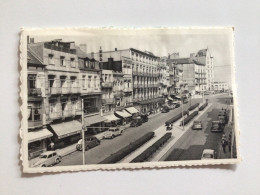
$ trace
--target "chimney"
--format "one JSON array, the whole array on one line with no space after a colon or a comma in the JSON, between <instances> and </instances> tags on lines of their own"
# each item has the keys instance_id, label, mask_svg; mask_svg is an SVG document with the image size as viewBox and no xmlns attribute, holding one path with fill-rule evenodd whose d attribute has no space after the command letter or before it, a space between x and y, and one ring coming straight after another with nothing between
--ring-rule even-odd
<instances>
[{"instance_id":1,"label":"chimney","mask_svg":"<svg viewBox=\"0 0 260 195\"><path fill-rule=\"evenodd\" d=\"M34 38L30 38L30 43L34 43Z\"/></svg>"},{"instance_id":2,"label":"chimney","mask_svg":"<svg viewBox=\"0 0 260 195\"><path fill-rule=\"evenodd\" d=\"M115 48L115 51L117 51L117 48Z\"/></svg>"},{"instance_id":3,"label":"chimney","mask_svg":"<svg viewBox=\"0 0 260 195\"><path fill-rule=\"evenodd\" d=\"M84 52L87 53L87 45L85 44L81 44L79 45L80 49Z\"/></svg>"},{"instance_id":4,"label":"chimney","mask_svg":"<svg viewBox=\"0 0 260 195\"><path fill-rule=\"evenodd\" d=\"M30 38L28 34L27 39L27 44L31 43L30 42Z\"/></svg>"}]
</instances>

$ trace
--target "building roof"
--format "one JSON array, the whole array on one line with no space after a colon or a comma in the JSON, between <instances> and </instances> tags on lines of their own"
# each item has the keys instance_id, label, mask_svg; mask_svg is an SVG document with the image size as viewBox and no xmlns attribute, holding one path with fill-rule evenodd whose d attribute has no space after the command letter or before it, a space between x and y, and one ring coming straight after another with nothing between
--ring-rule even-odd
<instances>
[{"instance_id":1,"label":"building roof","mask_svg":"<svg viewBox=\"0 0 260 195\"><path fill-rule=\"evenodd\" d=\"M152 53L147 51L145 52L132 48L130 48L130 50L140 53L144 55L146 55L154 58L158 58L160 57L156 56Z\"/></svg>"},{"instance_id":2,"label":"building roof","mask_svg":"<svg viewBox=\"0 0 260 195\"><path fill-rule=\"evenodd\" d=\"M196 57L199 57L206 56L207 52L208 49L202 49L198 51L196 55Z\"/></svg>"},{"instance_id":3,"label":"building roof","mask_svg":"<svg viewBox=\"0 0 260 195\"><path fill-rule=\"evenodd\" d=\"M40 65L44 65L43 63L37 54L29 47L28 46L27 55L27 63L30 64Z\"/></svg>"}]
</instances>

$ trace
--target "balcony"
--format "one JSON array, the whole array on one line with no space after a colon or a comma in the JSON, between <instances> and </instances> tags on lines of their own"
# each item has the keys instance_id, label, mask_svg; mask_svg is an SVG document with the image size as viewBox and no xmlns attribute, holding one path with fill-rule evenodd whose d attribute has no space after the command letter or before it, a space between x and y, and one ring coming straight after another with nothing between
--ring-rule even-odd
<instances>
[{"instance_id":1,"label":"balcony","mask_svg":"<svg viewBox=\"0 0 260 195\"><path fill-rule=\"evenodd\" d=\"M132 92L132 88L124 88L124 92Z\"/></svg>"},{"instance_id":2,"label":"balcony","mask_svg":"<svg viewBox=\"0 0 260 195\"><path fill-rule=\"evenodd\" d=\"M62 112L62 116L65 117L70 117L74 114L72 114L72 110L63 110Z\"/></svg>"},{"instance_id":3,"label":"balcony","mask_svg":"<svg viewBox=\"0 0 260 195\"><path fill-rule=\"evenodd\" d=\"M43 125L43 121L41 120L37 121L28 121L28 128L32 128L41 127Z\"/></svg>"},{"instance_id":4,"label":"balcony","mask_svg":"<svg viewBox=\"0 0 260 195\"><path fill-rule=\"evenodd\" d=\"M102 104L115 104L115 100L112 98L105 98L107 99L102 99Z\"/></svg>"},{"instance_id":5,"label":"balcony","mask_svg":"<svg viewBox=\"0 0 260 195\"><path fill-rule=\"evenodd\" d=\"M102 83L101 87L102 85L102 88L112 88L113 87L113 83L111 82L106 82Z\"/></svg>"},{"instance_id":6,"label":"balcony","mask_svg":"<svg viewBox=\"0 0 260 195\"><path fill-rule=\"evenodd\" d=\"M139 84L138 83L134 83L133 87L134 85L134 88L138 88L139 86Z\"/></svg>"},{"instance_id":7,"label":"balcony","mask_svg":"<svg viewBox=\"0 0 260 195\"><path fill-rule=\"evenodd\" d=\"M61 88L59 87L51 87L50 90L50 94L54 95L55 94L61 94Z\"/></svg>"},{"instance_id":8,"label":"balcony","mask_svg":"<svg viewBox=\"0 0 260 195\"><path fill-rule=\"evenodd\" d=\"M42 94L41 89L39 88L35 88L33 89L28 89L28 96L32 96L35 97L43 95Z\"/></svg>"},{"instance_id":9,"label":"balcony","mask_svg":"<svg viewBox=\"0 0 260 195\"><path fill-rule=\"evenodd\" d=\"M80 93L80 87L72 87L71 89L71 93Z\"/></svg>"},{"instance_id":10,"label":"balcony","mask_svg":"<svg viewBox=\"0 0 260 195\"><path fill-rule=\"evenodd\" d=\"M123 96L124 94L122 90L118 91L115 91L114 94L116 96Z\"/></svg>"},{"instance_id":11,"label":"balcony","mask_svg":"<svg viewBox=\"0 0 260 195\"><path fill-rule=\"evenodd\" d=\"M138 75L138 72L133 70L133 72L132 70L133 75Z\"/></svg>"},{"instance_id":12,"label":"balcony","mask_svg":"<svg viewBox=\"0 0 260 195\"><path fill-rule=\"evenodd\" d=\"M82 110L80 109L72 109L72 115L74 116L81 115L82 114Z\"/></svg>"},{"instance_id":13,"label":"balcony","mask_svg":"<svg viewBox=\"0 0 260 195\"><path fill-rule=\"evenodd\" d=\"M49 118L52 120L54 120L62 117L62 112L60 111L58 112L52 112L49 114Z\"/></svg>"},{"instance_id":14,"label":"balcony","mask_svg":"<svg viewBox=\"0 0 260 195\"><path fill-rule=\"evenodd\" d=\"M61 90L62 94L70 94L71 92L71 87L62 87Z\"/></svg>"}]
</instances>

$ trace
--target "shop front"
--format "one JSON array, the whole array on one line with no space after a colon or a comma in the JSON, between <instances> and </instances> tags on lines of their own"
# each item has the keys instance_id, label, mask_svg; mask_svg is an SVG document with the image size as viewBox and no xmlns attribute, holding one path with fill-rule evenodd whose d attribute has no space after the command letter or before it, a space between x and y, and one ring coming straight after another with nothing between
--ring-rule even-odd
<instances>
[{"instance_id":1,"label":"shop front","mask_svg":"<svg viewBox=\"0 0 260 195\"><path fill-rule=\"evenodd\" d=\"M128 111L123 110L121 111L116 111L115 114L116 117L121 118L121 124L124 125L127 123L129 123L131 121L132 115L127 112Z\"/></svg>"},{"instance_id":2,"label":"shop front","mask_svg":"<svg viewBox=\"0 0 260 195\"><path fill-rule=\"evenodd\" d=\"M38 129L40 130L36 130L29 132L28 133L28 159L30 159L34 158L38 156L42 153L46 151L48 146L48 143L50 139L53 135L48 129Z\"/></svg>"},{"instance_id":3,"label":"shop front","mask_svg":"<svg viewBox=\"0 0 260 195\"><path fill-rule=\"evenodd\" d=\"M113 114L108 115L104 116L107 120L105 122L105 126L108 127L115 127L119 124L120 120L121 119L117 117Z\"/></svg>"},{"instance_id":4,"label":"shop front","mask_svg":"<svg viewBox=\"0 0 260 195\"><path fill-rule=\"evenodd\" d=\"M132 119L136 119L139 115L140 117L140 113L139 110L138 110L134 107L129 107L125 109L128 113L132 115Z\"/></svg>"},{"instance_id":5,"label":"shop front","mask_svg":"<svg viewBox=\"0 0 260 195\"><path fill-rule=\"evenodd\" d=\"M54 143L54 147L55 149L64 147L72 144L77 142L80 138L80 134L82 129L82 125L79 121L75 120L71 121L69 121L50 125L50 129L54 134L54 140L53 138Z\"/></svg>"},{"instance_id":6,"label":"shop front","mask_svg":"<svg viewBox=\"0 0 260 195\"><path fill-rule=\"evenodd\" d=\"M87 131L84 133L87 135L94 135L104 131L107 130L107 126L106 128L105 123L107 120L104 116L100 116L98 113L97 115L87 116L84 117L84 126L87 127Z\"/></svg>"}]
</instances>

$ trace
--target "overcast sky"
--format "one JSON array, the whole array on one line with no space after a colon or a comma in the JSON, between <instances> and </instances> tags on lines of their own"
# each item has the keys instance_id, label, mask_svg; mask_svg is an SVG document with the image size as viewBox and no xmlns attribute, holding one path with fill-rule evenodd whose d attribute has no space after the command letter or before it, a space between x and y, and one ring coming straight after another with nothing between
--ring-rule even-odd
<instances>
[{"instance_id":1,"label":"overcast sky","mask_svg":"<svg viewBox=\"0 0 260 195\"><path fill-rule=\"evenodd\" d=\"M181 57L189 57L190 53L196 53L198 50L208 48L211 54L214 58L215 72L215 81L222 81L231 83L231 69L232 61L231 57L232 41L230 31L217 29L207 30L175 30L171 29L165 30L122 30L118 31L114 30L95 30L94 29L87 31L80 30L70 31L51 31L49 36L46 36L46 32L30 35L35 38L35 42L48 41L60 38L64 41L74 41L78 45L83 43L87 45L87 52L98 52L100 45L103 51L115 50L115 48L120 49L134 48L143 51L149 51L160 57L169 55L167 53L179 52Z\"/></svg>"}]
</instances>

